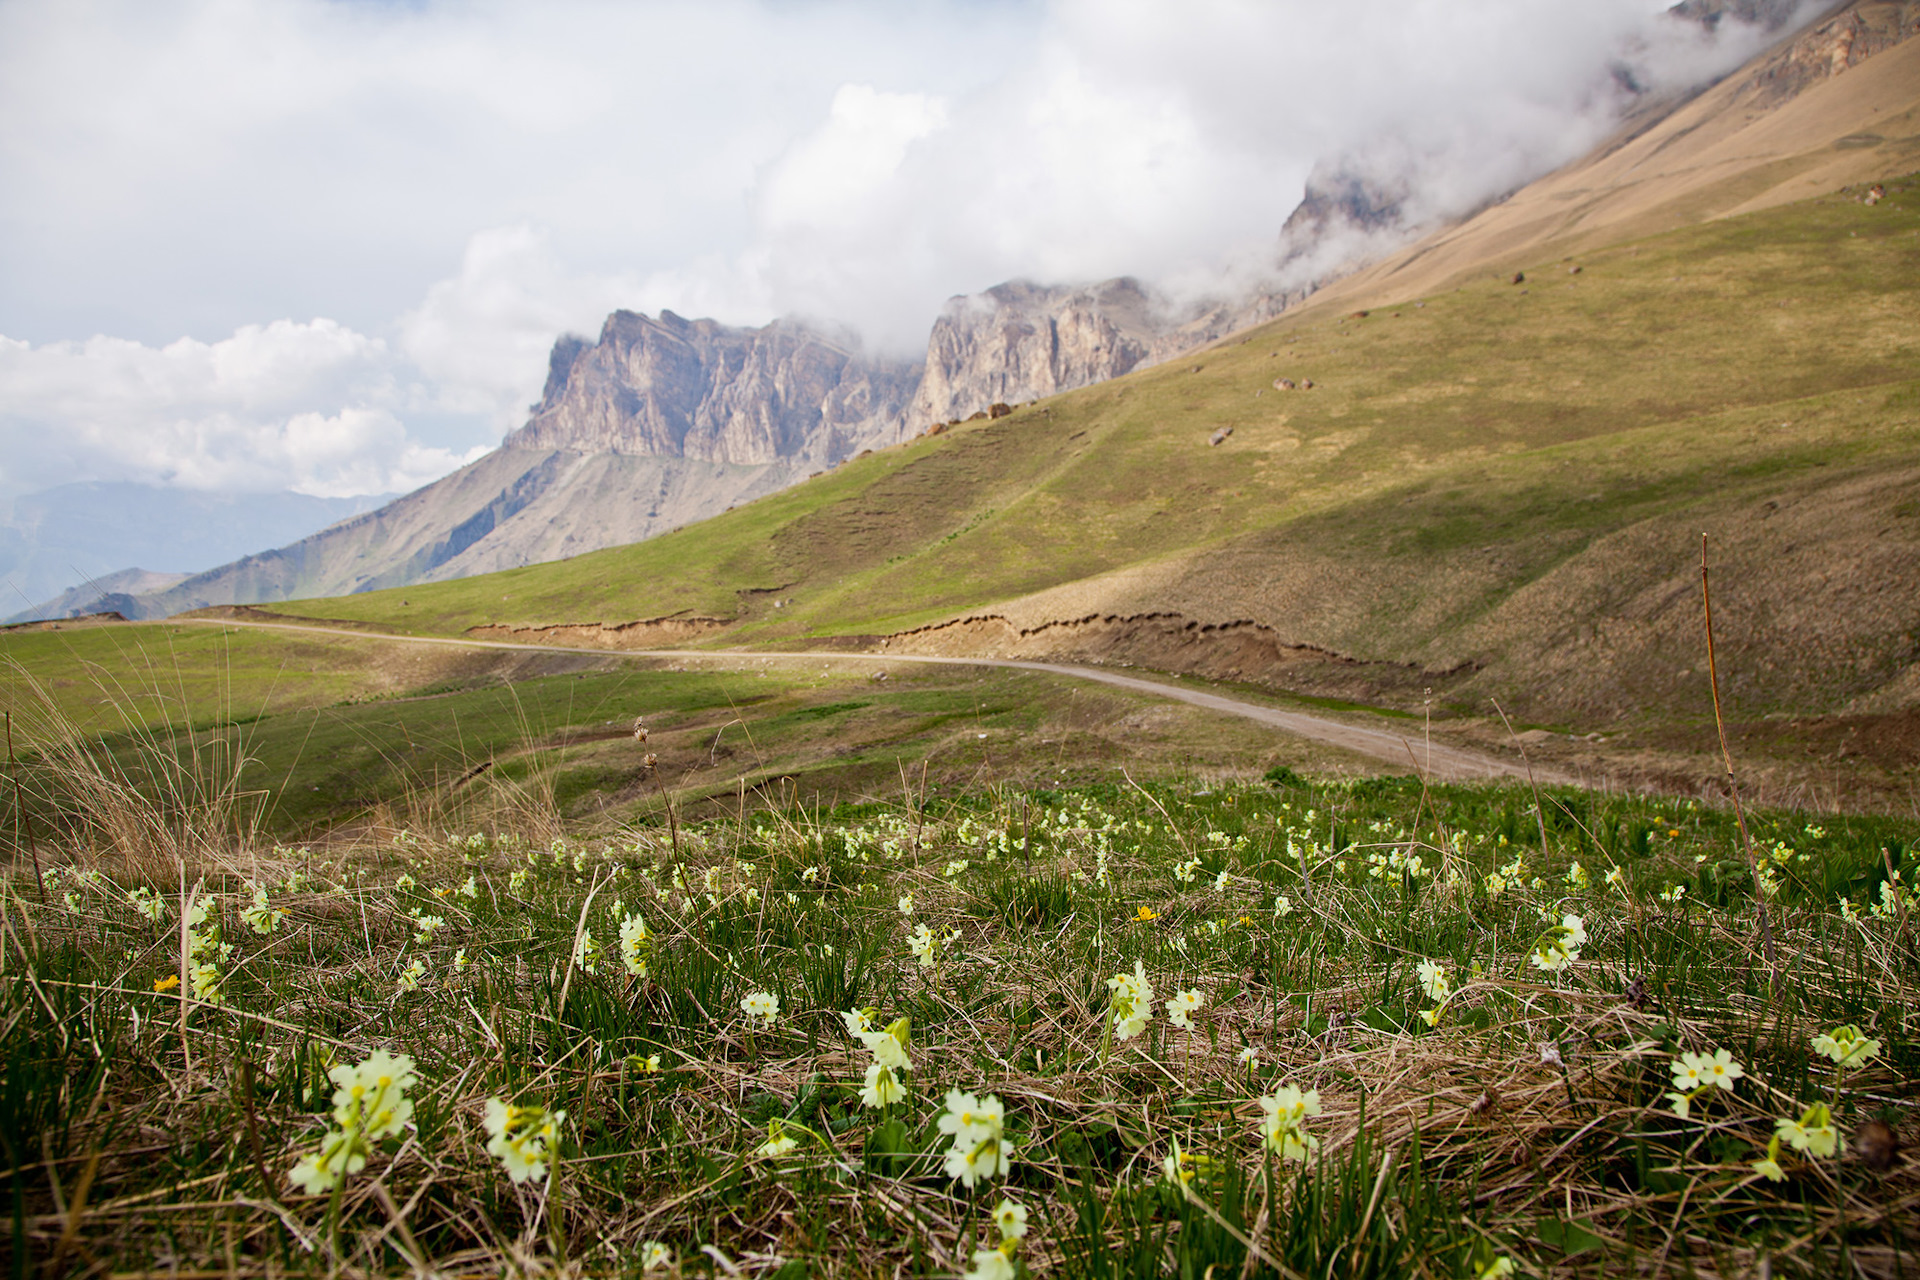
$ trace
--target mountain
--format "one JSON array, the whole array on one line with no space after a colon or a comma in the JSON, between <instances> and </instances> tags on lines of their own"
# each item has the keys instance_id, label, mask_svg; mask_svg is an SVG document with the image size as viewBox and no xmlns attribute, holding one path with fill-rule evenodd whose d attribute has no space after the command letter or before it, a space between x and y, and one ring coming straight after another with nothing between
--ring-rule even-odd
<instances>
[{"instance_id":1,"label":"mountain","mask_svg":"<svg viewBox=\"0 0 1920 1280\"><path fill-rule=\"evenodd\" d=\"M1186 671L1340 699L1485 711L1490 697L1523 722L1606 732L1695 733L1707 715L1700 628L1702 532L1711 558L1722 692L1741 738L1817 755L1842 740L1920 741L1920 174L1920 82L1910 38L1853 61L1852 51L1902 30L1901 5L1861 4L1792 37L1658 122L1638 122L1600 150L1257 326L1201 351L872 454L782 493L651 541L476 579L358 597L293 603L285 611L441 635L484 635L617 648L679 643L1071 659ZM1769 91L1794 66L1827 68L1782 100Z\"/></svg>"},{"instance_id":2,"label":"mountain","mask_svg":"<svg viewBox=\"0 0 1920 1280\"><path fill-rule=\"evenodd\" d=\"M1424 295L1474 279L1508 275L1526 263L1580 255L1595 247L1799 201L1826 191L1920 167L1920 45L1920 0L1867 0L1847 4L1670 110L1629 121L1619 134L1590 155L1533 183L1455 227L1446 228L1341 279L1326 291L1329 305Z\"/></svg>"},{"instance_id":3,"label":"mountain","mask_svg":"<svg viewBox=\"0 0 1920 1280\"><path fill-rule=\"evenodd\" d=\"M357 592L483 573L646 538L770 493L864 450L892 445L902 439L904 406L919 375L914 365L866 360L850 341L791 320L753 329L616 311L595 343L568 337L556 344L545 389L527 424L490 455L386 506L275 550L249 555L151 594L116 598L112 606L130 617L156 617L207 606ZM72 606L78 612L97 611L91 599Z\"/></svg>"},{"instance_id":4,"label":"mountain","mask_svg":"<svg viewBox=\"0 0 1920 1280\"><path fill-rule=\"evenodd\" d=\"M144 616L206 605L369 590L514 567L652 536L787 486L855 455L967 419L1126 375L1183 356L1278 314L1336 280L1335 298L1374 288L1430 287L1559 240L1596 244L1666 199L1665 226L1728 210L1688 204L1703 193L1738 205L1753 182L1774 182L1786 146L1839 151L1813 168L1823 181L1880 169L1889 156L1857 138L1860 94L1837 93L1837 104L1806 108L1824 89L1792 68L1819 66L1887 80L1878 64L1905 56L1894 38L1910 24L1907 4L1858 4L1690 103L1651 102L1608 149L1549 181L1594 169L1600 185L1541 196L1537 184L1405 253L1394 252L1438 216L1411 189L1408 166L1390 149L1332 158L1316 170L1276 244L1273 274L1239 298L1177 305L1127 277L1079 287L1012 282L950 301L935 323L920 364L864 357L851 339L793 319L750 330L678 316L614 313L595 341L569 336L556 343L542 400L498 452L364 522L205 574L131 607ZM1686 15L1708 25L1725 17L1780 25L1794 9L1782 0L1702 0Z\"/></svg>"},{"instance_id":5,"label":"mountain","mask_svg":"<svg viewBox=\"0 0 1920 1280\"><path fill-rule=\"evenodd\" d=\"M16 498L0 530L0 575L5 578L2 609L18 612L11 621L95 611L90 607L102 594L146 591L167 580L222 564L255 548L289 542L388 501L392 495L324 498L294 493L237 494L186 490L123 482L90 482L65 485Z\"/></svg>"},{"instance_id":6,"label":"mountain","mask_svg":"<svg viewBox=\"0 0 1920 1280\"><path fill-rule=\"evenodd\" d=\"M528 423L504 442L509 449L681 457L744 467L781 463L820 470L860 450L895 443L902 437L903 410L921 370L912 365L863 358L852 336L835 339L802 322L780 319L760 329L733 328L710 320L688 321L666 310L656 319L622 310L607 318L597 343L562 337L553 351L546 388Z\"/></svg>"}]
</instances>

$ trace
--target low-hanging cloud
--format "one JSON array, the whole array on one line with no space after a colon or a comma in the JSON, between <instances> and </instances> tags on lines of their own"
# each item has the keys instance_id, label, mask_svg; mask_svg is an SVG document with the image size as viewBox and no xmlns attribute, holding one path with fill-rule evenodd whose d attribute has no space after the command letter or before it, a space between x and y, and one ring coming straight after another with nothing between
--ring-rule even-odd
<instances>
[{"instance_id":1,"label":"low-hanging cloud","mask_svg":"<svg viewBox=\"0 0 1920 1280\"><path fill-rule=\"evenodd\" d=\"M203 488L288 488L321 495L409 487L443 472L513 427L539 390L551 341L622 306L755 323L794 312L852 325L877 349L912 354L944 299L1015 277L1074 282L1132 273L1182 296L1247 287L1274 269L1275 237L1316 163L1332 158L1406 192L1406 227L1455 217L1592 147L1642 91L1671 91L1727 71L1769 37L1732 21L1709 33L1642 0L1190 0L1001 0L795 4L764 0L481 0L396 6L281 0L238 6L219 0L76 0L58 6L0 5L0 334L0 494L73 479L133 479Z\"/></svg>"}]
</instances>

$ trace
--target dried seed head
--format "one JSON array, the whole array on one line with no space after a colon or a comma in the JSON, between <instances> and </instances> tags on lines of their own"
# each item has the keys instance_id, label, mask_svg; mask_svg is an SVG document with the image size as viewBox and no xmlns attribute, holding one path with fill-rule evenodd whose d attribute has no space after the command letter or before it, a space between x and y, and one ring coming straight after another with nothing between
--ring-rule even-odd
<instances>
[{"instance_id":1,"label":"dried seed head","mask_svg":"<svg viewBox=\"0 0 1920 1280\"><path fill-rule=\"evenodd\" d=\"M1896 1135L1889 1125L1878 1119L1869 1119L1862 1124L1856 1133L1854 1144L1855 1154L1873 1170L1883 1172L1892 1166L1899 1152L1899 1143Z\"/></svg>"},{"instance_id":2,"label":"dried seed head","mask_svg":"<svg viewBox=\"0 0 1920 1280\"><path fill-rule=\"evenodd\" d=\"M1470 1111L1476 1116L1488 1116L1497 1110L1500 1104L1500 1095L1497 1087L1489 1085L1485 1090L1470 1106Z\"/></svg>"}]
</instances>

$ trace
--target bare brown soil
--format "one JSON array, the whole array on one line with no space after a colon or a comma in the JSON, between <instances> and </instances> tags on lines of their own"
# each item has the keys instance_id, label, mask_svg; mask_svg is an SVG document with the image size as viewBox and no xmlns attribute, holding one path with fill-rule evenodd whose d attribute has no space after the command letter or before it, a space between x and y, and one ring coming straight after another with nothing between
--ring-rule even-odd
<instances>
[{"instance_id":1,"label":"bare brown soil","mask_svg":"<svg viewBox=\"0 0 1920 1280\"><path fill-rule=\"evenodd\" d=\"M532 626L481 625L467 628L465 634L474 638L619 650L649 649L664 644L676 644L712 636L734 625L726 619L677 615L618 623L591 622Z\"/></svg>"}]
</instances>

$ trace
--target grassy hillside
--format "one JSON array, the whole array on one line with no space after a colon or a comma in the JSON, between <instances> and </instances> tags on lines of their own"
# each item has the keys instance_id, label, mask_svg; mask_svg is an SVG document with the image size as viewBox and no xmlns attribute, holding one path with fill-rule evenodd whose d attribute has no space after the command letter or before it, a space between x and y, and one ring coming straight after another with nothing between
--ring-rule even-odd
<instances>
[{"instance_id":1,"label":"grassy hillside","mask_svg":"<svg viewBox=\"0 0 1920 1280\"><path fill-rule=\"evenodd\" d=\"M1252 622L1273 646L1310 646L1363 664L1275 663L1215 672L1303 688L1339 681L1382 699L1436 684L1463 706L1501 693L1536 718L1595 725L1699 706L1698 534L1713 534L1725 597L1720 619L1737 714L1883 711L1910 703L1920 577L1920 195L1909 179L1872 207L1851 191L1528 268L1524 283L1503 278L1343 315L1311 306L1217 349L857 461L799 487L650 542L470 580L283 606L284 612L369 622L419 634L687 616L719 619L712 642L767 644L882 636L976 612L1007 618L1005 633L900 641L1096 656L1210 670L1204 645L1169 654L1135 632L1077 641L1061 621L1170 611L1193 623ZM651 646L661 635L645 627L582 641ZM1275 390L1278 377L1314 380L1313 390Z\"/></svg>"}]
</instances>

